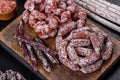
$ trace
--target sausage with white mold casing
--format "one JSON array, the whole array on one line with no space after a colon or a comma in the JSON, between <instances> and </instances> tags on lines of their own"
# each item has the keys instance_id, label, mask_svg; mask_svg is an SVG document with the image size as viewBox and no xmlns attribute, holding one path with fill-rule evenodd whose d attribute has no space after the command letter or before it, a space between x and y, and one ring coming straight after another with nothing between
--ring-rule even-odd
<instances>
[{"instance_id":1,"label":"sausage with white mold casing","mask_svg":"<svg viewBox=\"0 0 120 80\"><path fill-rule=\"evenodd\" d=\"M100 43L100 49L102 49L105 39L107 36L107 34L106 34L99 29L100 28L95 27L90 30L96 33L94 34L98 35L97 36Z\"/></svg>"},{"instance_id":2,"label":"sausage with white mold casing","mask_svg":"<svg viewBox=\"0 0 120 80\"><path fill-rule=\"evenodd\" d=\"M25 10L22 14L22 18L25 23L27 23L29 19L30 15L30 12L27 10Z\"/></svg>"},{"instance_id":3,"label":"sausage with white mold casing","mask_svg":"<svg viewBox=\"0 0 120 80\"><path fill-rule=\"evenodd\" d=\"M41 13L42 12L45 10L46 4L45 0L42 1L42 2L38 4L38 9Z\"/></svg>"},{"instance_id":4,"label":"sausage with white mold casing","mask_svg":"<svg viewBox=\"0 0 120 80\"><path fill-rule=\"evenodd\" d=\"M80 71L86 74L94 72L100 69L103 63L103 60L100 60L96 62L95 63L85 67L81 68Z\"/></svg>"},{"instance_id":5,"label":"sausage with white mold casing","mask_svg":"<svg viewBox=\"0 0 120 80\"><path fill-rule=\"evenodd\" d=\"M6 80L6 74L4 73L3 72L0 76L0 80Z\"/></svg>"},{"instance_id":6,"label":"sausage with white mold casing","mask_svg":"<svg viewBox=\"0 0 120 80\"><path fill-rule=\"evenodd\" d=\"M77 23L77 28L80 28L85 26L85 22L87 22L83 19L79 19L76 23Z\"/></svg>"},{"instance_id":7,"label":"sausage with white mold casing","mask_svg":"<svg viewBox=\"0 0 120 80\"><path fill-rule=\"evenodd\" d=\"M85 27L81 27L71 31L70 35L74 33L86 32L86 31L90 32L91 30L91 28L87 26L83 26Z\"/></svg>"},{"instance_id":8,"label":"sausage with white mold casing","mask_svg":"<svg viewBox=\"0 0 120 80\"><path fill-rule=\"evenodd\" d=\"M54 12L57 7L57 5L56 0L45 0L46 4L45 12L46 14L50 14L50 13Z\"/></svg>"},{"instance_id":9,"label":"sausage with white mold casing","mask_svg":"<svg viewBox=\"0 0 120 80\"><path fill-rule=\"evenodd\" d=\"M23 75L18 72L16 72L16 76L17 80L26 80Z\"/></svg>"},{"instance_id":10,"label":"sausage with white mold casing","mask_svg":"<svg viewBox=\"0 0 120 80\"><path fill-rule=\"evenodd\" d=\"M48 24L50 27L50 28L55 29L59 28L58 27L58 17L54 15L49 15L51 16L48 16L46 20Z\"/></svg>"},{"instance_id":11,"label":"sausage with white mold casing","mask_svg":"<svg viewBox=\"0 0 120 80\"><path fill-rule=\"evenodd\" d=\"M71 12L69 11L64 11L61 15L61 22L64 23L70 20L71 20Z\"/></svg>"},{"instance_id":12,"label":"sausage with white mold casing","mask_svg":"<svg viewBox=\"0 0 120 80\"><path fill-rule=\"evenodd\" d=\"M37 68L38 63L37 65L37 61L35 57L34 53L32 49L32 46L28 44L25 44L29 55L29 58L31 65L34 69L35 71L39 70Z\"/></svg>"},{"instance_id":13,"label":"sausage with white mold casing","mask_svg":"<svg viewBox=\"0 0 120 80\"><path fill-rule=\"evenodd\" d=\"M33 10L31 13L32 16L36 19L41 21L46 19L46 15L45 14L40 12L37 10Z\"/></svg>"},{"instance_id":14,"label":"sausage with white mold casing","mask_svg":"<svg viewBox=\"0 0 120 80\"><path fill-rule=\"evenodd\" d=\"M72 30L76 28L75 22L74 21L70 21L68 22L62 26L61 25L58 31L58 35L62 35L62 36L67 34L68 33Z\"/></svg>"},{"instance_id":15,"label":"sausage with white mold casing","mask_svg":"<svg viewBox=\"0 0 120 80\"><path fill-rule=\"evenodd\" d=\"M28 61L29 59L29 57L27 53L27 49L25 45L26 44L20 41L18 41L20 47L22 52L23 57L27 59ZM17 26L16 29L17 27L16 31L17 29L17 34L22 35L23 37L24 33L24 28L23 30L24 26L23 28L23 23L24 22L20 21Z\"/></svg>"},{"instance_id":16,"label":"sausage with white mold casing","mask_svg":"<svg viewBox=\"0 0 120 80\"><path fill-rule=\"evenodd\" d=\"M64 37L64 35L57 35L56 40L56 49L58 53L60 62L64 64L65 66L74 71L78 71L79 70L84 73L86 74L94 72L100 69L102 65L104 59L105 60L106 60L110 58L112 51L112 45L110 39L106 38L109 37L104 33L102 32L98 29L85 26L86 27L83 27L75 29L68 34L67 37ZM100 47L103 45L105 44L105 48L104 52L100 50L104 49L104 47ZM76 68L76 69L73 68L77 67ZM72 67L69 66L71 65ZM100 44L101 43L103 44Z\"/></svg>"},{"instance_id":17,"label":"sausage with white mold casing","mask_svg":"<svg viewBox=\"0 0 120 80\"><path fill-rule=\"evenodd\" d=\"M69 45L68 44L67 49L68 55L72 62L73 61L76 65L78 62L78 60L79 58L73 46Z\"/></svg>"},{"instance_id":18,"label":"sausage with white mold casing","mask_svg":"<svg viewBox=\"0 0 120 80\"><path fill-rule=\"evenodd\" d=\"M58 8L53 12L57 15L59 16L65 11L63 9L59 8Z\"/></svg>"},{"instance_id":19,"label":"sausage with white mold casing","mask_svg":"<svg viewBox=\"0 0 120 80\"><path fill-rule=\"evenodd\" d=\"M94 33L90 33L90 39L92 43L94 49L97 54L100 54L100 43L98 38L96 34Z\"/></svg>"},{"instance_id":20,"label":"sausage with white mold casing","mask_svg":"<svg viewBox=\"0 0 120 80\"><path fill-rule=\"evenodd\" d=\"M65 66L74 71L76 71L80 70L78 64L76 64L72 61L68 60L70 59L65 59L61 57L59 57L60 62L64 64Z\"/></svg>"},{"instance_id":21,"label":"sausage with white mold casing","mask_svg":"<svg viewBox=\"0 0 120 80\"><path fill-rule=\"evenodd\" d=\"M16 80L16 73L14 71L10 70L6 70L5 72L6 76L6 79L9 80Z\"/></svg>"},{"instance_id":22,"label":"sausage with white mold casing","mask_svg":"<svg viewBox=\"0 0 120 80\"><path fill-rule=\"evenodd\" d=\"M27 0L25 3L24 7L26 10L33 11L35 7L35 5L33 1L31 0Z\"/></svg>"},{"instance_id":23,"label":"sausage with white mold casing","mask_svg":"<svg viewBox=\"0 0 120 80\"><path fill-rule=\"evenodd\" d=\"M37 21L34 17L34 15L33 17L30 13L29 21L28 22L30 27L34 28L34 24L35 25Z\"/></svg>"},{"instance_id":24,"label":"sausage with white mold casing","mask_svg":"<svg viewBox=\"0 0 120 80\"><path fill-rule=\"evenodd\" d=\"M78 47L76 47L75 50L77 54L81 56L86 56L84 57L89 56L93 54L93 50L88 48Z\"/></svg>"},{"instance_id":25,"label":"sausage with white mold casing","mask_svg":"<svg viewBox=\"0 0 120 80\"><path fill-rule=\"evenodd\" d=\"M55 41L55 45L56 43L55 48L56 46L56 51L59 51L61 49L59 47L61 42L63 39L63 37L61 36L56 36Z\"/></svg>"},{"instance_id":26,"label":"sausage with white mold casing","mask_svg":"<svg viewBox=\"0 0 120 80\"><path fill-rule=\"evenodd\" d=\"M84 58L79 58L78 64L82 67L88 66L99 60L101 57L99 54L93 53L91 55Z\"/></svg>"},{"instance_id":27,"label":"sausage with white mold casing","mask_svg":"<svg viewBox=\"0 0 120 80\"><path fill-rule=\"evenodd\" d=\"M110 39L110 37L109 39L108 36L105 44L105 48L106 48L105 52L102 53L102 56L103 60L107 60L111 57L112 53L112 49L113 49L112 45L113 45Z\"/></svg>"},{"instance_id":28,"label":"sausage with white mold casing","mask_svg":"<svg viewBox=\"0 0 120 80\"><path fill-rule=\"evenodd\" d=\"M74 47L82 47L89 46L91 44L89 39L71 39L71 40L69 44Z\"/></svg>"},{"instance_id":29,"label":"sausage with white mold casing","mask_svg":"<svg viewBox=\"0 0 120 80\"><path fill-rule=\"evenodd\" d=\"M70 33L70 34L66 39L70 40L73 39L89 39L90 35L88 31L80 32L74 32L76 31Z\"/></svg>"},{"instance_id":30,"label":"sausage with white mold casing","mask_svg":"<svg viewBox=\"0 0 120 80\"><path fill-rule=\"evenodd\" d=\"M10 70L6 70L5 72L0 74L0 80L26 80L23 75L16 71Z\"/></svg>"},{"instance_id":31,"label":"sausage with white mold casing","mask_svg":"<svg viewBox=\"0 0 120 80\"><path fill-rule=\"evenodd\" d=\"M49 33L50 38L51 37L55 37L57 33L57 29L53 29L55 30L51 30L53 31Z\"/></svg>"},{"instance_id":32,"label":"sausage with white mold casing","mask_svg":"<svg viewBox=\"0 0 120 80\"><path fill-rule=\"evenodd\" d=\"M58 53L60 62L62 63L67 67L74 71L75 71L79 70L79 66L69 59L68 60L67 56L68 52L67 54L66 50L68 42L67 40L63 41L60 41L61 44L59 46L59 50L58 48L59 52Z\"/></svg>"},{"instance_id":33,"label":"sausage with white mold casing","mask_svg":"<svg viewBox=\"0 0 120 80\"><path fill-rule=\"evenodd\" d=\"M0 71L0 76L2 73L2 71Z\"/></svg>"},{"instance_id":34,"label":"sausage with white mold casing","mask_svg":"<svg viewBox=\"0 0 120 80\"><path fill-rule=\"evenodd\" d=\"M43 52L42 52L34 47L33 47L37 56L40 61L42 61L43 66L44 68L47 72L51 72L51 68L49 63L48 62L46 58L43 54ZM37 36L35 39L36 42L41 43L41 42Z\"/></svg>"},{"instance_id":35,"label":"sausage with white mold casing","mask_svg":"<svg viewBox=\"0 0 120 80\"><path fill-rule=\"evenodd\" d=\"M39 4L43 2L45 0L32 0L35 4Z\"/></svg>"},{"instance_id":36,"label":"sausage with white mold casing","mask_svg":"<svg viewBox=\"0 0 120 80\"><path fill-rule=\"evenodd\" d=\"M66 10L67 6L66 3L61 1L60 3L59 1L58 8L64 9L62 10Z\"/></svg>"},{"instance_id":37,"label":"sausage with white mold casing","mask_svg":"<svg viewBox=\"0 0 120 80\"><path fill-rule=\"evenodd\" d=\"M84 11L85 10L79 9L77 14L76 14L79 19L86 19L87 15L88 14Z\"/></svg>"},{"instance_id":38,"label":"sausage with white mold casing","mask_svg":"<svg viewBox=\"0 0 120 80\"><path fill-rule=\"evenodd\" d=\"M61 57L66 59L67 57L67 53L66 49L68 44L68 41L67 40L64 40L60 41L60 42L58 51L59 49L60 53L58 54L60 58Z\"/></svg>"}]
</instances>

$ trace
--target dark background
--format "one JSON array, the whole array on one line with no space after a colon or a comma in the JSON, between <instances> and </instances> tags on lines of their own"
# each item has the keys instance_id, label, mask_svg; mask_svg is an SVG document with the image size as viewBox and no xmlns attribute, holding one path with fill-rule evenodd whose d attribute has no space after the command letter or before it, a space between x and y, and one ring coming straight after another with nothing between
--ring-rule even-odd
<instances>
[{"instance_id":1,"label":"dark background","mask_svg":"<svg viewBox=\"0 0 120 80\"><path fill-rule=\"evenodd\" d=\"M15 57L19 57L17 55L13 55L15 54L9 49L1 43L0 44L1 44L0 49L0 70L4 72L5 70L12 69L18 71L23 74L26 78L28 80L42 80L46 78L42 77L39 73L39 76L37 73L39 72L34 72L29 65L26 64L23 60L19 58L16 59ZM106 73L102 75L99 79L102 80L120 80L120 57L119 59L115 61L113 65L106 71ZM24 9L23 7L24 5L25 0L17 0L19 8L18 6L18 12L14 18L8 21L0 21L0 30L2 30L4 28L18 16L21 14ZM89 19L90 19L97 23L97 24L103 26L100 28L103 28L107 33L111 34L111 35L119 40L120 40L120 33L116 32L111 29L110 29L105 26L94 20L89 17ZM120 0L107 0L115 4L120 5ZM19 61L17 60L19 59ZM22 61L22 65L21 63Z\"/></svg>"}]
</instances>

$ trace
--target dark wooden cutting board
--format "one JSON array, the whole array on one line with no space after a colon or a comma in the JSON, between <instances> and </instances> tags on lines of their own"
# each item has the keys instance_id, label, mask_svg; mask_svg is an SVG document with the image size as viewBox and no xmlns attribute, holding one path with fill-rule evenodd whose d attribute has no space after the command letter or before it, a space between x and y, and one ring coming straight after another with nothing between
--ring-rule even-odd
<instances>
[{"instance_id":1,"label":"dark wooden cutting board","mask_svg":"<svg viewBox=\"0 0 120 80\"><path fill-rule=\"evenodd\" d=\"M72 71L63 65L61 64L57 66L53 67L52 68L52 72L50 73L46 72L41 65L40 63L39 68L39 72L43 75L49 80L95 80L99 78L115 61L119 56L120 58L120 41L119 41L111 36L109 35L110 36L113 43L113 54L111 58L111 59L108 60L104 62L104 63L101 69L93 73L89 74L84 74L79 71L76 72ZM25 60L21 54L21 51L19 46L17 40L13 37L16 32L16 27L17 23L21 20L21 16L19 17L10 24L4 29L0 32L0 40L7 46L15 52L15 54L19 55L22 58L27 62L29 63L26 59ZM26 24L25 27L25 34L29 36L31 38L35 37L36 35L31 28L29 28ZM54 47L55 43L54 45L54 39L50 38L52 39L49 39L45 40L46 44L51 48L54 49L55 45ZM87 20L87 25L93 26L95 27L96 25L92 22L89 20Z\"/></svg>"}]
</instances>

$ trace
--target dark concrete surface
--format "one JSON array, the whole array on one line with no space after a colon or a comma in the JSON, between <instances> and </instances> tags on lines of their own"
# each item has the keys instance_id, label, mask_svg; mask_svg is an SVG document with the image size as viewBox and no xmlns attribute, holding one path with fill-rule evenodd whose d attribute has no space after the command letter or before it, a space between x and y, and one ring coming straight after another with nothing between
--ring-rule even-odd
<instances>
[{"instance_id":1,"label":"dark concrete surface","mask_svg":"<svg viewBox=\"0 0 120 80\"><path fill-rule=\"evenodd\" d=\"M120 6L120 0L106 0L108 1L115 4Z\"/></svg>"}]
</instances>

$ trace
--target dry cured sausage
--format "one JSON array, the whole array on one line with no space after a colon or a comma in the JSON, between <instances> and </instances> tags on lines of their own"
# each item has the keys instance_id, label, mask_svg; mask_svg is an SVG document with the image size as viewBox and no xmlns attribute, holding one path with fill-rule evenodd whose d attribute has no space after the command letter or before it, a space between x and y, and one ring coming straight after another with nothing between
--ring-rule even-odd
<instances>
[{"instance_id":1,"label":"dry cured sausage","mask_svg":"<svg viewBox=\"0 0 120 80\"><path fill-rule=\"evenodd\" d=\"M16 71L10 70L6 70L4 73L0 71L0 80L26 80L23 75Z\"/></svg>"},{"instance_id":2,"label":"dry cured sausage","mask_svg":"<svg viewBox=\"0 0 120 80\"><path fill-rule=\"evenodd\" d=\"M101 61L98 61L95 63L85 67L81 68L80 71L86 74L94 72L101 68L103 61L104 60L99 60Z\"/></svg>"},{"instance_id":3,"label":"dry cured sausage","mask_svg":"<svg viewBox=\"0 0 120 80\"><path fill-rule=\"evenodd\" d=\"M112 54L112 43L107 35L98 28L86 26L86 19L87 15L85 11L81 9L79 9L75 3L71 0L27 0L24 6L26 10L23 12L23 16L22 16L25 23L27 23L28 21L29 26L33 28L33 29L41 39L46 39L50 37L56 37L55 42L56 50L59 57L59 61L65 65L65 66L74 71L80 71L84 73L91 73L101 68L103 61L109 59ZM49 64L46 59L47 58L54 64L58 64L58 60L53 56L54 52L47 47L41 43L42 44L39 44L36 42L30 40L26 37L21 35L16 35L17 40L24 43L28 44L36 49L37 53L37 54L42 62L44 67L46 71L51 71ZM40 54L40 51L42 51L44 55Z\"/></svg>"},{"instance_id":4,"label":"dry cured sausage","mask_svg":"<svg viewBox=\"0 0 120 80\"><path fill-rule=\"evenodd\" d=\"M97 28L92 28L84 26L73 30L66 36L65 34L63 35L59 35L59 32L56 38L56 49L58 53L60 62L64 64L67 67L74 71L78 71L79 70L84 73L85 73L85 74L94 72L101 68L103 61L104 60L105 60L109 59L112 53L112 43L107 35L104 35L106 34L102 32ZM72 67L68 66L70 65L70 62ZM67 29L66 31L68 31ZM106 47L103 47L104 46ZM76 68L78 69L75 69Z\"/></svg>"},{"instance_id":5,"label":"dry cured sausage","mask_svg":"<svg viewBox=\"0 0 120 80\"><path fill-rule=\"evenodd\" d=\"M38 35L41 39L47 39L49 37L54 37L57 33L57 31L59 35L64 35L68 33L72 30L76 28L76 27L80 28L78 27L83 27L85 24L86 13L82 10L81 10L70 0L66 1L68 0L28 0L26 1L24 6L26 10L23 12L22 17L23 20L26 24L28 21L29 26L33 28L33 29ZM37 23L40 22L38 23L43 22L45 22L45 24L43 25ZM63 32L61 31L64 30Z\"/></svg>"}]
</instances>

